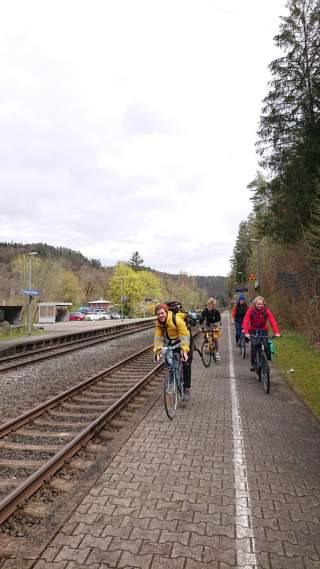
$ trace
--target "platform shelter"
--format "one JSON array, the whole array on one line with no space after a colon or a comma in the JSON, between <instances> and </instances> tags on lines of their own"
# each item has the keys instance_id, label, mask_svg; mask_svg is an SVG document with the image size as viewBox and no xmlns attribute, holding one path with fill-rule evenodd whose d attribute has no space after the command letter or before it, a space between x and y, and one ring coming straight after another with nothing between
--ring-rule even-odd
<instances>
[{"instance_id":1,"label":"platform shelter","mask_svg":"<svg viewBox=\"0 0 320 569\"><path fill-rule=\"evenodd\" d=\"M38 323L51 323L67 321L69 316L69 307L72 306L72 303L62 302L48 302L44 303L38 303Z\"/></svg>"}]
</instances>

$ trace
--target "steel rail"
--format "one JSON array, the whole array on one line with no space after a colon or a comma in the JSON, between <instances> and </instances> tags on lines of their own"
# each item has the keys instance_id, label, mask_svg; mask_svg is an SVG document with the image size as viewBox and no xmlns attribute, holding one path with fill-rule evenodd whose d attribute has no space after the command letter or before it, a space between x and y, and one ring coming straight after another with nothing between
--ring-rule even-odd
<instances>
[{"instance_id":1,"label":"steel rail","mask_svg":"<svg viewBox=\"0 0 320 569\"><path fill-rule=\"evenodd\" d=\"M25 352L8 356L0 359L0 371L5 371L12 369L39 362L47 359L94 345L106 341L110 341L117 338L133 334L137 332L147 330L153 328L154 322L138 326L123 330L119 329L109 333L103 333L93 338L82 338L74 340L58 346L58 345L39 348L31 352ZM25 357L27 361L16 361ZM44 354L44 352L50 352L54 352ZM3 362L6 365L2 365Z\"/></svg>"},{"instance_id":2,"label":"steel rail","mask_svg":"<svg viewBox=\"0 0 320 569\"><path fill-rule=\"evenodd\" d=\"M0 439L9 434L13 431L34 419L55 406L57 404L78 393L79 393L95 383L102 377L106 377L125 364L151 349L152 345L147 346L147 347L117 363L112 366L101 371L84 381L61 393L36 407L1 425L0 426Z\"/></svg>"},{"instance_id":3,"label":"steel rail","mask_svg":"<svg viewBox=\"0 0 320 569\"><path fill-rule=\"evenodd\" d=\"M160 369L164 367L165 363L161 362L124 393L104 411L75 436L53 456L39 468L25 479L0 502L0 524L7 520L22 502L31 496L51 477L77 453L79 449L99 431L117 413L158 373ZM0 426L0 438L15 431L24 425L45 413L61 402L90 387L115 371L150 350L152 346L148 346L139 352L104 370L31 410ZM72 432L68 432L72 437Z\"/></svg>"},{"instance_id":4,"label":"steel rail","mask_svg":"<svg viewBox=\"0 0 320 569\"><path fill-rule=\"evenodd\" d=\"M73 456L77 453L80 448L102 428L104 424L108 421L138 393L158 372L163 366L163 362L150 371L98 417L87 426L84 430L79 433L59 451L37 470L29 476L0 502L0 526L14 512L24 499L28 498L33 494ZM107 370L110 374L111 371L133 359L142 353L151 349L149 347L145 349ZM93 380L97 381L104 372L100 372L96 377L89 378L88 382L93 384ZM25 423L26 414L17 418ZM35 409L44 411L44 404ZM13 428L14 420L9 422ZM73 387L69 392L75 391ZM7 427L8 423L1 427Z\"/></svg>"}]
</instances>

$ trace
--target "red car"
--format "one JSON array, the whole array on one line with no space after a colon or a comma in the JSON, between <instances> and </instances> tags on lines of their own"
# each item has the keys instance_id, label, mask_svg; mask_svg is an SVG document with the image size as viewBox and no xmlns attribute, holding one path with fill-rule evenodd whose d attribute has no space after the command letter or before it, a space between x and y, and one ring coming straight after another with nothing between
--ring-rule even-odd
<instances>
[{"instance_id":1,"label":"red car","mask_svg":"<svg viewBox=\"0 0 320 569\"><path fill-rule=\"evenodd\" d=\"M81 321L85 319L85 315L80 312L73 312L69 314L69 321Z\"/></svg>"}]
</instances>

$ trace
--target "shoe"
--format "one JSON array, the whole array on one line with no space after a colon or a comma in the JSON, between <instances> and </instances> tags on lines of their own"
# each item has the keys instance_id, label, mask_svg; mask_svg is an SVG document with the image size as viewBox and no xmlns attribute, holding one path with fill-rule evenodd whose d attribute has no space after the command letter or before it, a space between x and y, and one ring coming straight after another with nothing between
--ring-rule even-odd
<instances>
[{"instance_id":1,"label":"shoe","mask_svg":"<svg viewBox=\"0 0 320 569\"><path fill-rule=\"evenodd\" d=\"M251 365L250 370L251 371L255 371L256 369L256 365Z\"/></svg>"},{"instance_id":2,"label":"shoe","mask_svg":"<svg viewBox=\"0 0 320 569\"><path fill-rule=\"evenodd\" d=\"M219 353L217 352L215 357L216 361L220 361L221 359Z\"/></svg>"},{"instance_id":3,"label":"shoe","mask_svg":"<svg viewBox=\"0 0 320 569\"><path fill-rule=\"evenodd\" d=\"M185 401L189 401L191 397L190 389L189 388L185 388L184 391L183 396L183 400Z\"/></svg>"}]
</instances>

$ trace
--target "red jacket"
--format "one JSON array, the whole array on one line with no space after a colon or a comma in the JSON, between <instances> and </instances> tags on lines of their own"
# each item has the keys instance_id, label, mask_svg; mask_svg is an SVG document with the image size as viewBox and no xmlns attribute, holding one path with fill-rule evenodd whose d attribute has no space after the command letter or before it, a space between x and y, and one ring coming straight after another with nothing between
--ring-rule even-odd
<instances>
[{"instance_id":1,"label":"red jacket","mask_svg":"<svg viewBox=\"0 0 320 569\"><path fill-rule=\"evenodd\" d=\"M246 334L252 331L261 330L268 332L268 328L267 321L268 320L272 328L274 334L279 334L279 329L276 321L272 313L268 308L264 307L260 310L254 307L250 307L246 313L243 323L243 332ZM267 318L263 318L263 313L265 313L266 317Z\"/></svg>"}]
</instances>

